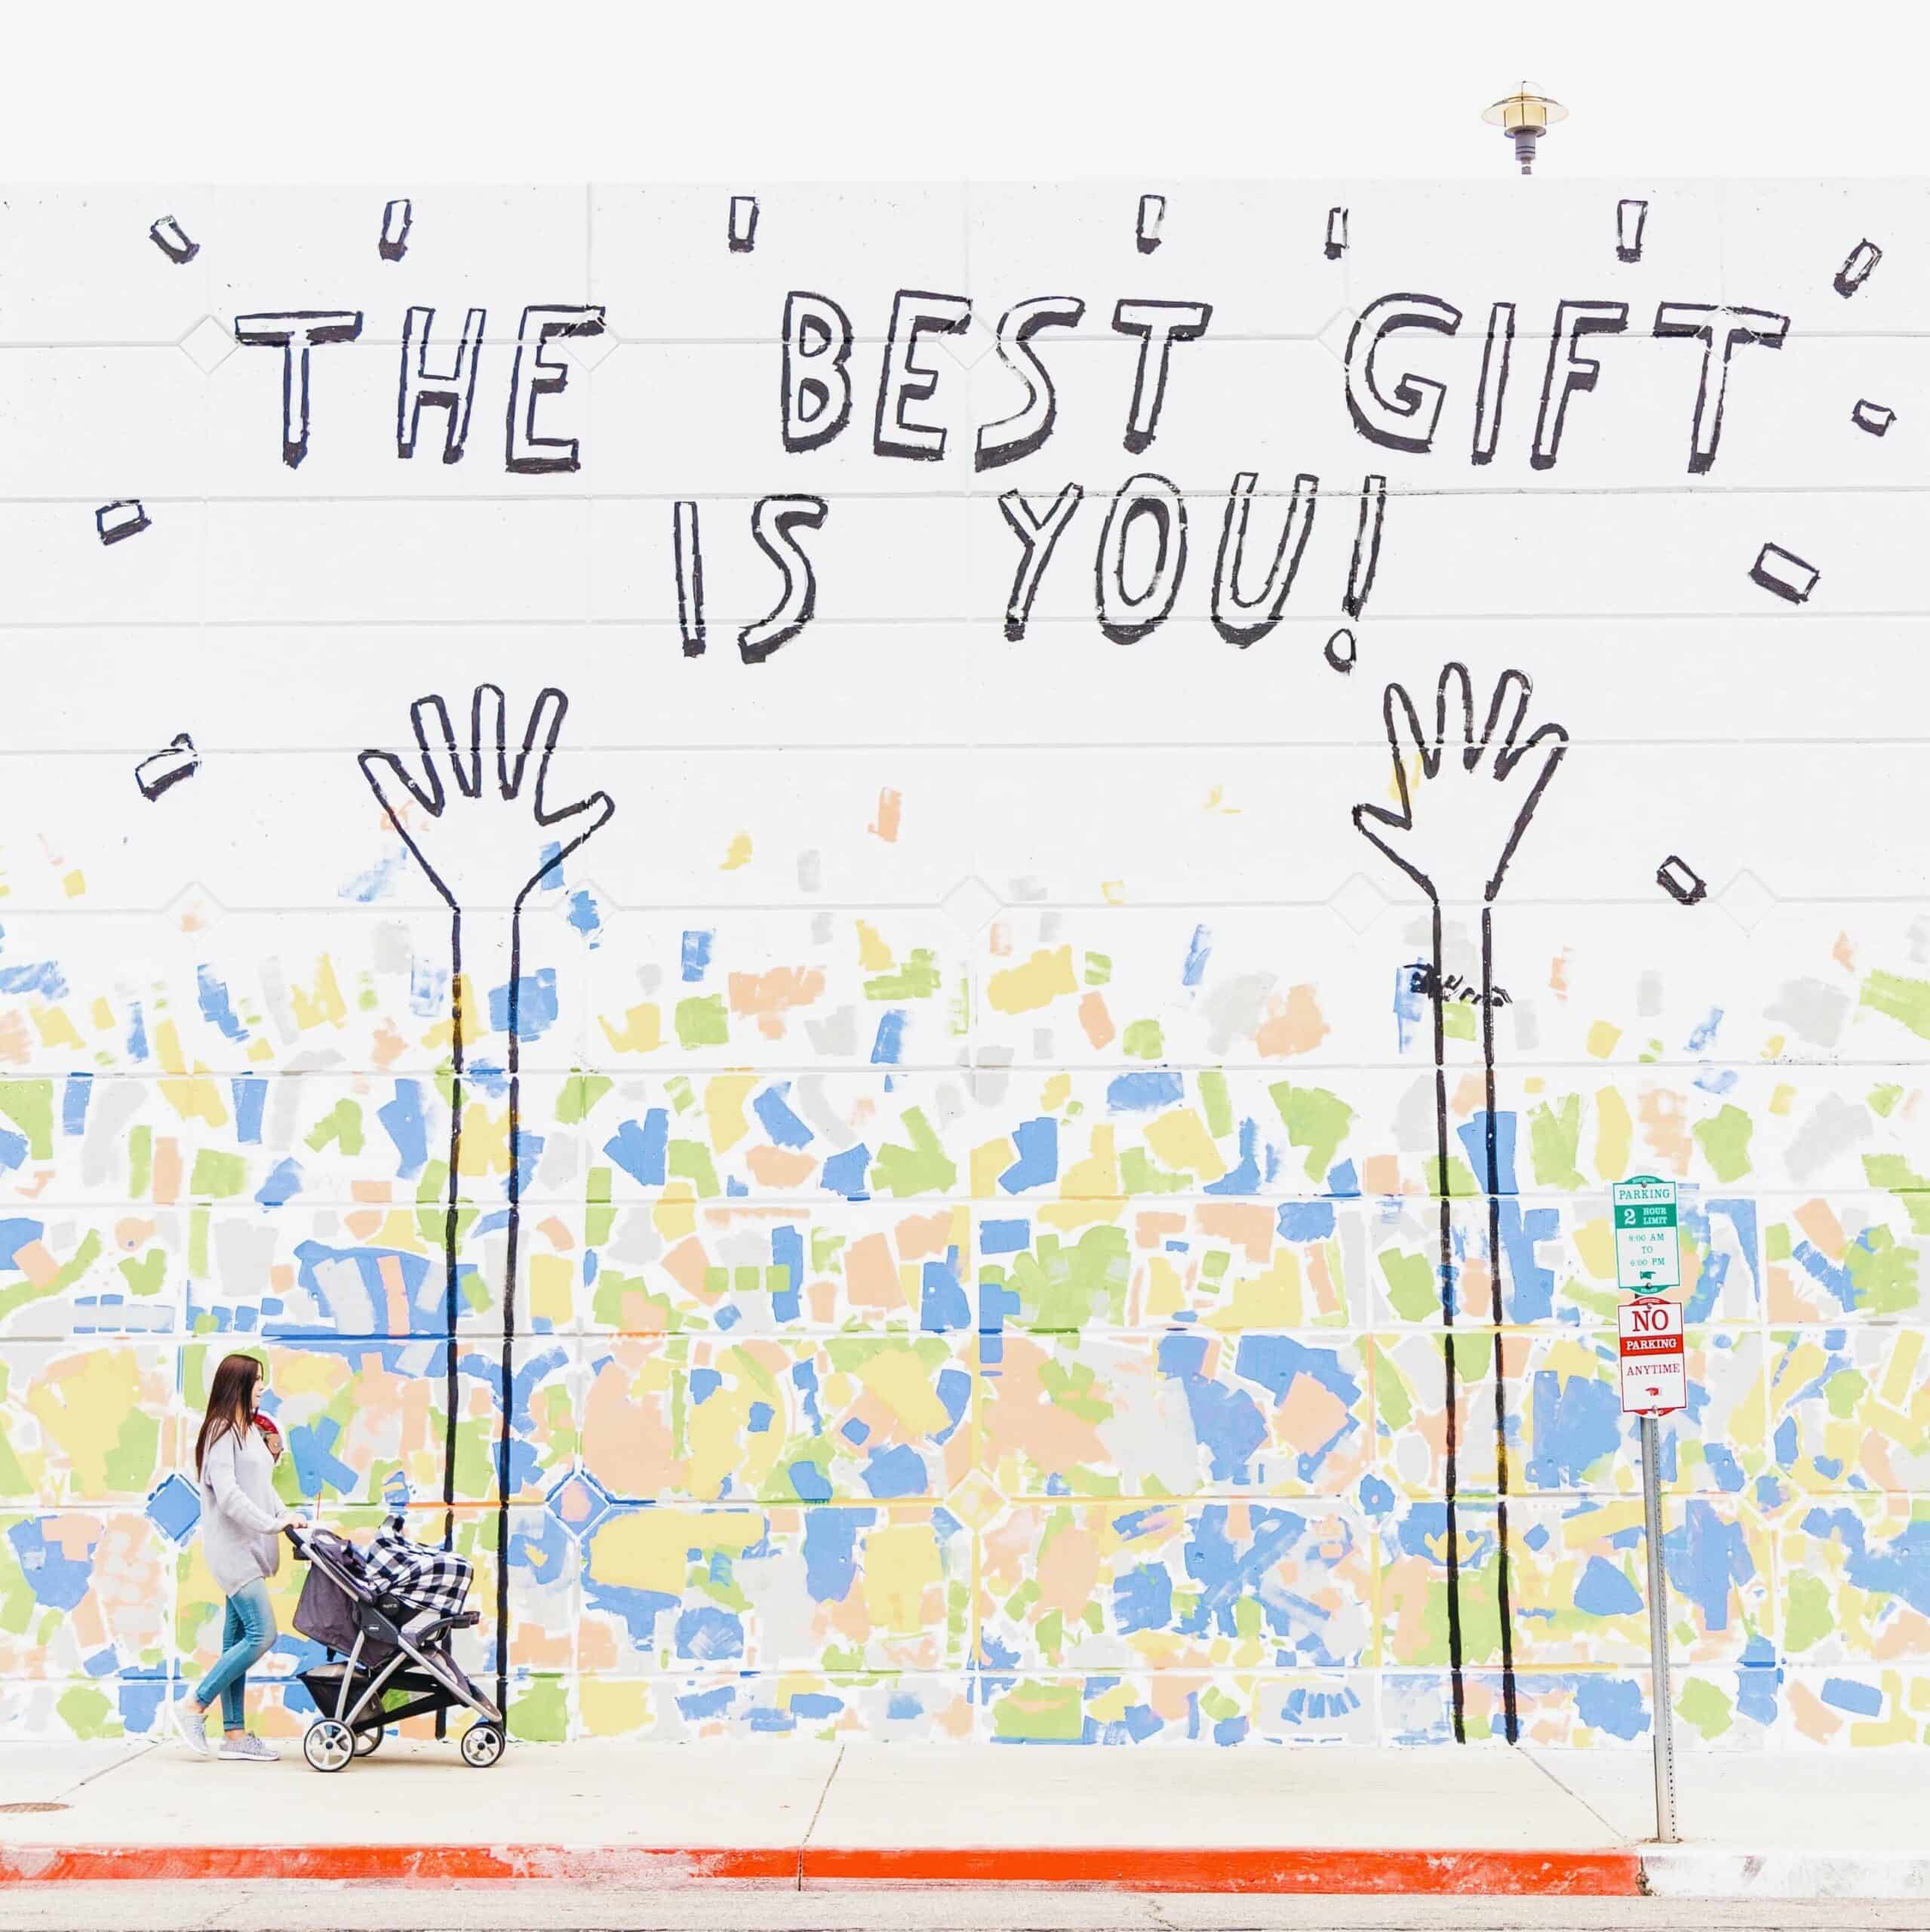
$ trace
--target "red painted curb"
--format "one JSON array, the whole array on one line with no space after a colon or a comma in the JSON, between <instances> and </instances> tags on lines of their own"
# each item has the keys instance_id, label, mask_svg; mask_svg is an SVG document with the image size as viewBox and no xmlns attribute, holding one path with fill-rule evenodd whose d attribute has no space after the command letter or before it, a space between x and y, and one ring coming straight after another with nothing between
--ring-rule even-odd
<instances>
[{"instance_id":1,"label":"red painted curb","mask_svg":"<svg viewBox=\"0 0 1930 1932\"><path fill-rule=\"evenodd\" d=\"M1046 1887L1166 1892L1341 1894L1639 1895L1641 1863L1637 1854L1621 1851L1532 1852L1488 1850L1139 1847L859 1849L810 1847L804 1855L805 1884L1016 1884Z\"/></svg>"},{"instance_id":2,"label":"red painted curb","mask_svg":"<svg viewBox=\"0 0 1930 1932\"><path fill-rule=\"evenodd\" d=\"M1375 1895L1636 1896L1641 1893L1641 1863L1636 1852L1116 1847L684 1849L607 1847L344 1844L293 1846L0 1847L0 1884L83 1880L161 1881L278 1878L439 1881L486 1880L614 1881L666 1887L722 1882L771 1885L1006 1885L1131 1891Z\"/></svg>"},{"instance_id":3,"label":"red painted curb","mask_svg":"<svg viewBox=\"0 0 1930 1932\"><path fill-rule=\"evenodd\" d=\"M800 1856L795 1847L690 1850L654 1848L345 1844L274 1847L158 1845L123 1847L0 1846L0 1883L128 1879L154 1883L223 1879L440 1881L498 1880L607 1880L668 1887L714 1881L751 1881L797 1887Z\"/></svg>"}]
</instances>

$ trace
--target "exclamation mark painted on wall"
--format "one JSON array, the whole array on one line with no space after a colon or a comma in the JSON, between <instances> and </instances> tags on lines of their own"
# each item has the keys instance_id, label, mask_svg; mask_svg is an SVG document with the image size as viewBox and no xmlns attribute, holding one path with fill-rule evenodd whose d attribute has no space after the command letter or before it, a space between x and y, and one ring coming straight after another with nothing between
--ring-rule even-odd
<instances>
[{"instance_id":1,"label":"exclamation mark painted on wall","mask_svg":"<svg viewBox=\"0 0 1930 1932\"><path fill-rule=\"evenodd\" d=\"M1633 263L1640 260L1649 203L1644 199L1624 198L1618 202L1617 252L1618 259L1624 263Z\"/></svg>"},{"instance_id":2,"label":"exclamation mark painted on wall","mask_svg":"<svg viewBox=\"0 0 1930 1932\"><path fill-rule=\"evenodd\" d=\"M1381 546L1387 489L1385 476L1370 474L1363 478L1357 531L1343 608L1348 618L1359 619L1375 580Z\"/></svg>"},{"instance_id":3,"label":"exclamation mark painted on wall","mask_svg":"<svg viewBox=\"0 0 1930 1932\"><path fill-rule=\"evenodd\" d=\"M699 536L699 506L695 500L678 500L674 504L674 555L677 590L678 620L683 654L688 658L705 654L706 646L702 569Z\"/></svg>"}]
</instances>

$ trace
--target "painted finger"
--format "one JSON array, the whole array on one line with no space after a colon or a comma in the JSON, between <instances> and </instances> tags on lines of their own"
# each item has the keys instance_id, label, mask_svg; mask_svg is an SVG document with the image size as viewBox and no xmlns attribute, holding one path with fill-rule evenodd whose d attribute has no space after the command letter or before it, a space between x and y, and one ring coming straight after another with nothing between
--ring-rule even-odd
<instances>
[{"instance_id":1,"label":"painted finger","mask_svg":"<svg viewBox=\"0 0 1930 1932\"><path fill-rule=\"evenodd\" d=\"M599 791L573 804L551 811L538 810L538 822L546 829L557 830L566 851L581 844L613 815L614 804L607 793Z\"/></svg>"},{"instance_id":2,"label":"painted finger","mask_svg":"<svg viewBox=\"0 0 1930 1932\"><path fill-rule=\"evenodd\" d=\"M475 795L476 786L472 762L458 747L446 705L441 695L432 695L417 699L411 706L411 720L431 783L440 798L445 795L438 761L444 759L455 786L466 795Z\"/></svg>"},{"instance_id":3,"label":"painted finger","mask_svg":"<svg viewBox=\"0 0 1930 1932\"><path fill-rule=\"evenodd\" d=\"M484 773L490 774L493 782L505 796L509 795L505 763L506 743L506 701L500 688L490 682L478 684L472 698L471 743L479 795Z\"/></svg>"},{"instance_id":4,"label":"painted finger","mask_svg":"<svg viewBox=\"0 0 1930 1932\"><path fill-rule=\"evenodd\" d=\"M1486 898L1492 902L1496 897L1515 851L1538 808L1541 798L1568 749L1569 741L1565 730L1557 724L1548 724L1539 728L1526 743L1511 755L1511 767L1540 755L1540 764L1511 826L1507 842L1486 884Z\"/></svg>"},{"instance_id":5,"label":"painted finger","mask_svg":"<svg viewBox=\"0 0 1930 1932\"><path fill-rule=\"evenodd\" d=\"M1495 748L1493 771L1497 779L1505 777L1514 759L1517 737L1524 721L1532 689L1531 679L1525 672L1510 668L1498 679L1480 749Z\"/></svg>"},{"instance_id":6,"label":"painted finger","mask_svg":"<svg viewBox=\"0 0 1930 1932\"><path fill-rule=\"evenodd\" d=\"M432 817L441 813L443 795L433 764L428 768L432 788L426 792L398 755L387 751L365 750L358 755L358 767L392 823L399 832L404 829L410 800Z\"/></svg>"},{"instance_id":7,"label":"painted finger","mask_svg":"<svg viewBox=\"0 0 1930 1932\"><path fill-rule=\"evenodd\" d=\"M1551 720L1537 727L1524 742L1505 745L1497 755L1497 776L1504 779L1511 776L1518 764L1541 746L1551 744L1555 747L1554 755L1557 758L1566 748L1569 740L1564 726Z\"/></svg>"},{"instance_id":8,"label":"painted finger","mask_svg":"<svg viewBox=\"0 0 1930 1932\"><path fill-rule=\"evenodd\" d=\"M1471 769L1477 750L1474 734L1474 707L1470 676L1466 666L1452 660L1442 668L1437 693L1436 771L1440 758L1451 743L1457 748L1464 767Z\"/></svg>"},{"instance_id":9,"label":"painted finger","mask_svg":"<svg viewBox=\"0 0 1930 1932\"><path fill-rule=\"evenodd\" d=\"M533 787L530 792L539 818L542 810L542 791L550 757L555 748L568 706L568 700L562 691L552 687L542 690L533 706L523 743L512 770L506 763L502 779L505 797L525 796L524 788L531 778L530 761L534 755Z\"/></svg>"},{"instance_id":10,"label":"painted finger","mask_svg":"<svg viewBox=\"0 0 1930 1932\"><path fill-rule=\"evenodd\" d=\"M1403 812L1409 806L1406 774L1410 763L1417 756L1426 775L1434 776L1438 768L1438 755L1431 752L1411 696L1403 685L1393 681L1385 689L1383 706L1384 724L1396 774Z\"/></svg>"}]
</instances>

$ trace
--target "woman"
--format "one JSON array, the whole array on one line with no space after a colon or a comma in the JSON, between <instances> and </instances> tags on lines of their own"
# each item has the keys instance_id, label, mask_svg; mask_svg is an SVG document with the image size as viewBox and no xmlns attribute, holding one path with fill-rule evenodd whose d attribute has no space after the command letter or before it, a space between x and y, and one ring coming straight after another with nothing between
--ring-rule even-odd
<instances>
[{"instance_id":1,"label":"woman","mask_svg":"<svg viewBox=\"0 0 1930 1932\"><path fill-rule=\"evenodd\" d=\"M201 1504L201 1535L207 1566L227 1598L223 1655L179 1713L178 1724L186 1743L200 1756L246 1761L278 1762L276 1752L244 1729L244 1692L247 1670L269 1651L278 1635L266 1583L279 1570L281 1528L300 1519L281 1507L271 1487L273 1465L281 1453L280 1438L257 1409L264 1392L263 1366L253 1357L237 1353L225 1356L215 1373L195 1449ZM223 1703L225 1735L217 1752L206 1734L206 1717L218 1694Z\"/></svg>"}]
</instances>

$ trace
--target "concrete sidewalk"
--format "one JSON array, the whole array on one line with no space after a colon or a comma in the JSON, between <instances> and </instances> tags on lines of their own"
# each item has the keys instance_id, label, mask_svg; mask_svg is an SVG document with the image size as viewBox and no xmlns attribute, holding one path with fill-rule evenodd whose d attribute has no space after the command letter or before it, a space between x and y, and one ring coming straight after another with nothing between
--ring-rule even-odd
<instances>
[{"instance_id":1,"label":"concrete sidewalk","mask_svg":"<svg viewBox=\"0 0 1930 1932\"><path fill-rule=\"evenodd\" d=\"M722 1879L789 1888L870 1883L1062 1885L1142 1891L1610 1895L1930 1896L1930 1856L1922 1850L1930 1765L1909 1757L1696 1756L1681 1768L1682 1847L1654 1847L1646 1754L1319 1749L1229 1752L814 1745L515 1746L491 1770L466 1767L452 1746L389 1739L375 1757L323 1777L290 1752L278 1766L198 1761L180 1746L16 1745L0 1756L0 1878L590 1878L665 1886Z\"/></svg>"}]
</instances>

